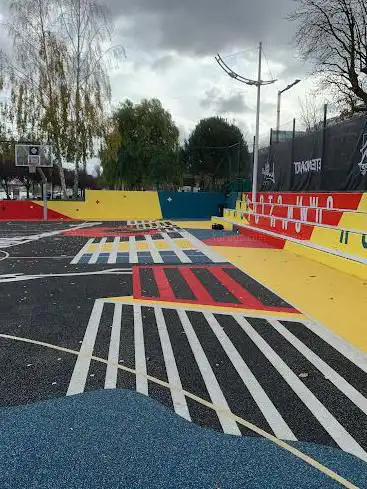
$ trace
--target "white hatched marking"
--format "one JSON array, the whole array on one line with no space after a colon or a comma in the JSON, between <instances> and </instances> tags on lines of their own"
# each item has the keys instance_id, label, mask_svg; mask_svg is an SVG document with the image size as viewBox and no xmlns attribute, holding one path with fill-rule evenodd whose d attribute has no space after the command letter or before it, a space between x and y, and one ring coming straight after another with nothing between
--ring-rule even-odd
<instances>
[{"instance_id":1,"label":"white hatched marking","mask_svg":"<svg viewBox=\"0 0 367 489\"><path fill-rule=\"evenodd\" d=\"M138 256L137 252L135 236L130 236L129 239L129 263L138 263Z\"/></svg>"},{"instance_id":2,"label":"white hatched marking","mask_svg":"<svg viewBox=\"0 0 367 489\"><path fill-rule=\"evenodd\" d=\"M229 407L213 371L203 349L195 332L185 311L178 311L179 317L189 342L192 351L200 371L213 404L219 408L216 412L224 432L228 434L237 435L242 435L235 420L225 414L231 412Z\"/></svg>"},{"instance_id":3,"label":"white hatched marking","mask_svg":"<svg viewBox=\"0 0 367 489\"><path fill-rule=\"evenodd\" d=\"M87 250L88 250L88 247L94 243L94 238L92 238L88 240L88 241L85 245L74 258L71 262L71 264L78 264L83 255L89 253Z\"/></svg>"},{"instance_id":4,"label":"white hatched marking","mask_svg":"<svg viewBox=\"0 0 367 489\"><path fill-rule=\"evenodd\" d=\"M162 237L166 240L171 248L176 254L183 264L184 263L192 263L191 259L186 255L180 247L176 244L174 239L173 239L165 232L161 232Z\"/></svg>"},{"instance_id":5,"label":"white hatched marking","mask_svg":"<svg viewBox=\"0 0 367 489\"><path fill-rule=\"evenodd\" d=\"M107 241L108 238L107 237L103 237L97 245L96 250L93 254L89 261L89 264L96 264L98 260L100 253L104 252L103 251L103 247Z\"/></svg>"},{"instance_id":6,"label":"white hatched marking","mask_svg":"<svg viewBox=\"0 0 367 489\"><path fill-rule=\"evenodd\" d=\"M265 392L258 381L241 356L213 314L214 313L203 313L206 319L234 367L256 403L276 436L281 439L296 441L297 439L271 400Z\"/></svg>"},{"instance_id":7,"label":"white hatched marking","mask_svg":"<svg viewBox=\"0 0 367 489\"><path fill-rule=\"evenodd\" d=\"M278 321L274 320L269 320L269 323L291 344L331 382L361 410L367 415L367 399L331 367L309 348L303 343Z\"/></svg>"},{"instance_id":8,"label":"white hatched marking","mask_svg":"<svg viewBox=\"0 0 367 489\"><path fill-rule=\"evenodd\" d=\"M112 246L112 250L109 255L108 262L108 264L113 264L117 262L117 255L119 248L120 241L120 237L115 237Z\"/></svg>"},{"instance_id":9,"label":"white hatched marking","mask_svg":"<svg viewBox=\"0 0 367 489\"><path fill-rule=\"evenodd\" d=\"M104 304L103 300L96 300L87 326L82 344L76 362L70 382L67 393L68 396L82 393L84 390L87 378L97 334L103 309Z\"/></svg>"},{"instance_id":10,"label":"white hatched marking","mask_svg":"<svg viewBox=\"0 0 367 489\"><path fill-rule=\"evenodd\" d=\"M222 257L214 251L208 246L203 242L197 238L187 231L183 230L179 230L182 236L193 244L193 247L197 249L207 256L212 262L217 263L223 263L227 261L227 260Z\"/></svg>"},{"instance_id":11,"label":"white hatched marking","mask_svg":"<svg viewBox=\"0 0 367 489\"><path fill-rule=\"evenodd\" d=\"M117 383L118 367L119 356L120 338L121 331L122 311L122 303L116 303L114 311L113 322L111 332L110 346L109 347L108 363L106 371L105 384L105 389L112 389L116 388Z\"/></svg>"},{"instance_id":12,"label":"white hatched marking","mask_svg":"<svg viewBox=\"0 0 367 489\"><path fill-rule=\"evenodd\" d=\"M340 353L366 373L367 373L367 354L363 352L358 350L352 346L340 337L335 334L330 330L315 322L307 320L302 322L306 327Z\"/></svg>"},{"instance_id":13,"label":"white hatched marking","mask_svg":"<svg viewBox=\"0 0 367 489\"><path fill-rule=\"evenodd\" d=\"M235 318L241 327L266 357L300 399L307 407L338 445L341 449L367 461L367 454L349 433L317 398L304 384L299 378L270 346L255 330L243 316Z\"/></svg>"},{"instance_id":14,"label":"white hatched marking","mask_svg":"<svg viewBox=\"0 0 367 489\"><path fill-rule=\"evenodd\" d=\"M136 391L147 396L148 396L148 386L146 361L145 352L144 335L143 331L142 314L141 306L134 305L134 333L135 355L136 384Z\"/></svg>"},{"instance_id":15,"label":"white hatched marking","mask_svg":"<svg viewBox=\"0 0 367 489\"><path fill-rule=\"evenodd\" d=\"M163 259L160 254L156 246L155 245L154 241L150 235L146 235L145 237L149 250L151 253L154 263L164 263Z\"/></svg>"},{"instance_id":16,"label":"white hatched marking","mask_svg":"<svg viewBox=\"0 0 367 489\"><path fill-rule=\"evenodd\" d=\"M158 307L154 308L158 331L162 348L167 374L169 384L174 387L171 391L171 394L174 407L176 413L191 422L191 418L186 401L176 363L166 324L162 309Z\"/></svg>"}]
</instances>

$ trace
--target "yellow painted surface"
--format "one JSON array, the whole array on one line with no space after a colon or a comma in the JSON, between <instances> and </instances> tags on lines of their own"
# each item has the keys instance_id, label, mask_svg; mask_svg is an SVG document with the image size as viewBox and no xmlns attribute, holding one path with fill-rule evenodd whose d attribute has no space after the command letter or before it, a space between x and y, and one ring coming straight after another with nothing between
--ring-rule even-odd
<instances>
[{"instance_id":1,"label":"yellow painted surface","mask_svg":"<svg viewBox=\"0 0 367 489\"><path fill-rule=\"evenodd\" d=\"M329 253L327 253L292 242L287 241L284 249L286 250L319 262L323 264L336 269L347 274L353 275L363 280L367 280L367 265L343 258ZM367 296L367 289L366 294Z\"/></svg>"},{"instance_id":2,"label":"yellow painted surface","mask_svg":"<svg viewBox=\"0 0 367 489\"><path fill-rule=\"evenodd\" d=\"M176 225L182 228L193 229L211 229L212 223L211 221L170 221L172 222Z\"/></svg>"},{"instance_id":3,"label":"yellow painted surface","mask_svg":"<svg viewBox=\"0 0 367 489\"><path fill-rule=\"evenodd\" d=\"M156 248L160 249L161 250L167 250L171 248L168 242L164 240L155 240L154 243Z\"/></svg>"},{"instance_id":4,"label":"yellow painted surface","mask_svg":"<svg viewBox=\"0 0 367 489\"><path fill-rule=\"evenodd\" d=\"M367 282L358 278L309 259L305 257L296 255L285 250L213 247L217 252L228 259L232 263L268 287L298 309L321 323L332 331L363 351L367 351Z\"/></svg>"},{"instance_id":5,"label":"yellow painted surface","mask_svg":"<svg viewBox=\"0 0 367 489\"><path fill-rule=\"evenodd\" d=\"M359 211L367 212L367 192L363 194L361 201L358 208Z\"/></svg>"},{"instance_id":6,"label":"yellow painted surface","mask_svg":"<svg viewBox=\"0 0 367 489\"><path fill-rule=\"evenodd\" d=\"M175 243L179 248L186 249L191 249L193 248L193 244L188 241L189 240L179 239L174 239Z\"/></svg>"},{"instance_id":7,"label":"yellow painted surface","mask_svg":"<svg viewBox=\"0 0 367 489\"><path fill-rule=\"evenodd\" d=\"M149 249L148 247L148 243L145 241L138 241L134 244L136 244L136 249L139 251L145 251Z\"/></svg>"},{"instance_id":8,"label":"yellow painted surface","mask_svg":"<svg viewBox=\"0 0 367 489\"><path fill-rule=\"evenodd\" d=\"M346 229L358 230L367 233L367 213L353 212L344 212L344 213L340 221L339 226Z\"/></svg>"},{"instance_id":9,"label":"yellow painted surface","mask_svg":"<svg viewBox=\"0 0 367 489\"><path fill-rule=\"evenodd\" d=\"M156 219L162 219L161 209L157 192L110 191L104 190L86 190L86 197L84 202L55 201L49 202L49 209L53 210L74 219L89 220L130 220L137 219L141 220Z\"/></svg>"},{"instance_id":10,"label":"yellow painted surface","mask_svg":"<svg viewBox=\"0 0 367 489\"><path fill-rule=\"evenodd\" d=\"M362 239L363 237L361 233L357 233L349 232L348 241L347 245L344 242L340 243L341 231L337 229L326 228L315 226L310 241L313 243L340 251L349 255L367 258L367 248L364 247Z\"/></svg>"},{"instance_id":11,"label":"yellow painted surface","mask_svg":"<svg viewBox=\"0 0 367 489\"><path fill-rule=\"evenodd\" d=\"M280 313L256 310L243 308L223 307L208 305L197 305L197 304L160 301L153 301L149 300L135 299L131 296L121 296L123 297L104 298L107 300L114 302L120 302L126 304L140 304L148 306L158 305L162 307L170 307L174 308L181 307L201 311L208 311L222 313L242 313L257 316L261 316L289 318L290 320L305 319L304 315L299 313Z\"/></svg>"}]
</instances>

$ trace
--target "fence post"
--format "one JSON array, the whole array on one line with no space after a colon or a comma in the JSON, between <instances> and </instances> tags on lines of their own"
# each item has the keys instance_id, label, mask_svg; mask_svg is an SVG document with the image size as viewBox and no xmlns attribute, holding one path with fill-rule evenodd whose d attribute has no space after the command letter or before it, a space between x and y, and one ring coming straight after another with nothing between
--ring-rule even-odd
<instances>
[{"instance_id":1,"label":"fence post","mask_svg":"<svg viewBox=\"0 0 367 489\"><path fill-rule=\"evenodd\" d=\"M327 120L328 110L328 106L325 102L324 107L323 129L322 134L322 145L321 166L321 179L320 177L321 185L321 189L319 190L325 190L324 187L324 179L326 176L326 172L324 171L324 167L326 170L326 138Z\"/></svg>"}]
</instances>

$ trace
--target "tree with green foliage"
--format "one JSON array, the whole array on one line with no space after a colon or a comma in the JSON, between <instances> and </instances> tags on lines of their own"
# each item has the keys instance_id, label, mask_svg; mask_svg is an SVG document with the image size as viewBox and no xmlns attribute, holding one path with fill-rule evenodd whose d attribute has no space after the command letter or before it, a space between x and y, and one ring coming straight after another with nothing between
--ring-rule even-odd
<instances>
[{"instance_id":1,"label":"tree with green foliage","mask_svg":"<svg viewBox=\"0 0 367 489\"><path fill-rule=\"evenodd\" d=\"M163 108L161 102L156 99L142 101L134 105L130 100L126 100L115 112L112 119L112 127L107 131L101 151L101 160L105 182L112 188L140 189L154 186L158 189L160 185L180 185L182 178L182 170L179 156L179 131L172 119L170 113Z\"/></svg>"},{"instance_id":2,"label":"tree with green foliage","mask_svg":"<svg viewBox=\"0 0 367 489\"><path fill-rule=\"evenodd\" d=\"M200 187L203 189L222 187L224 182L230 182L231 180L246 176L249 159L249 154L247 144L241 131L236 125L228 123L225 119L219 117L212 117L200 120L186 142L184 146L183 157L185 164L186 171L190 174L199 177L200 181Z\"/></svg>"}]
</instances>

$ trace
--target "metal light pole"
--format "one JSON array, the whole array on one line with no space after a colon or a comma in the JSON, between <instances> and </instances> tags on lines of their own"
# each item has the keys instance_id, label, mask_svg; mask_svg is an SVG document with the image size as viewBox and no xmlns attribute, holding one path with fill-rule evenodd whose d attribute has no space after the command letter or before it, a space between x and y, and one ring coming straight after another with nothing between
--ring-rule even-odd
<instances>
[{"instance_id":1,"label":"metal light pole","mask_svg":"<svg viewBox=\"0 0 367 489\"><path fill-rule=\"evenodd\" d=\"M299 83L302 80L296 79L292 84L288 85L285 89L281 90L278 91L277 106L277 122L276 126L277 136L277 142L279 142L280 121L280 115L281 99L281 95L285 92L289 90Z\"/></svg>"},{"instance_id":2,"label":"metal light pole","mask_svg":"<svg viewBox=\"0 0 367 489\"><path fill-rule=\"evenodd\" d=\"M252 192L252 202L256 204L257 192L257 185L258 163L259 141L260 110L261 96L261 86L268 85L273 83L277 80L263 81L261 79L262 51L262 44L260 41L259 48L259 52L258 75L257 80L252 80L242 76L233 71L223 60L219 54L215 58L219 65L230 77L248 85L257 87L257 97L256 120L255 138L254 147L253 181Z\"/></svg>"}]
</instances>

